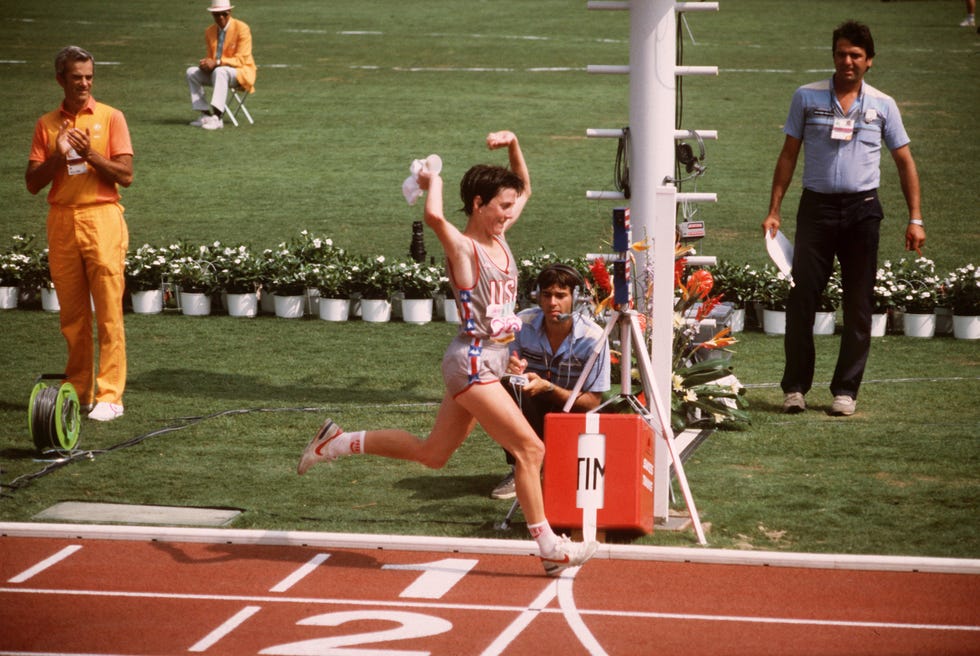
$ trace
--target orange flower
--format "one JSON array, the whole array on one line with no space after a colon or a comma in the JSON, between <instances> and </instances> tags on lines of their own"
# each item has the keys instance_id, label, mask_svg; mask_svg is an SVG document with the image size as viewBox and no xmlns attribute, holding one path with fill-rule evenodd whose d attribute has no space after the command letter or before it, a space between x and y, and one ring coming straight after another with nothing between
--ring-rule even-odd
<instances>
[{"instance_id":1,"label":"orange flower","mask_svg":"<svg viewBox=\"0 0 980 656\"><path fill-rule=\"evenodd\" d=\"M716 349L725 348L737 342L736 338L730 337L731 327L726 327L711 338L698 346L711 350Z\"/></svg>"}]
</instances>

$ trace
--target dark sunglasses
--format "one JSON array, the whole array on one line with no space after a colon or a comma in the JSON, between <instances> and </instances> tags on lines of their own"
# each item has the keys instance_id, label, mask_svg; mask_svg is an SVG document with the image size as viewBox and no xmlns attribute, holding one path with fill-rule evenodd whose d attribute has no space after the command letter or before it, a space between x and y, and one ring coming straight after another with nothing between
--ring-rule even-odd
<instances>
[{"instance_id":1,"label":"dark sunglasses","mask_svg":"<svg viewBox=\"0 0 980 656\"><path fill-rule=\"evenodd\" d=\"M225 17L229 16L230 12L228 11L225 11L221 12L213 12L213 15L218 16Z\"/></svg>"}]
</instances>

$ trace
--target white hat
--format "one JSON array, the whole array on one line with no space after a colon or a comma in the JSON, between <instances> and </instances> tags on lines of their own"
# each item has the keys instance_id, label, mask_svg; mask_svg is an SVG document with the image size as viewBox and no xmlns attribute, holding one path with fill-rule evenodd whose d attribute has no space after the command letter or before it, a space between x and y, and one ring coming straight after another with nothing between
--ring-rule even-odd
<instances>
[{"instance_id":1,"label":"white hat","mask_svg":"<svg viewBox=\"0 0 980 656\"><path fill-rule=\"evenodd\" d=\"M230 10L235 7L229 3L228 0L211 0L211 5L207 10L213 13L216 12L221 12Z\"/></svg>"}]
</instances>

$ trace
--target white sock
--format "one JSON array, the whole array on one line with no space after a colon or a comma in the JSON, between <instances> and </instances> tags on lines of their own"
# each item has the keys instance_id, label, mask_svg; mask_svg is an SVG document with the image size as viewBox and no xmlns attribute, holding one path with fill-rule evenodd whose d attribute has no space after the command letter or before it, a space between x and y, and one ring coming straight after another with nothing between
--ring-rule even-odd
<instances>
[{"instance_id":1,"label":"white sock","mask_svg":"<svg viewBox=\"0 0 980 656\"><path fill-rule=\"evenodd\" d=\"M553 553L558 543L558 537L553 531L546 519L545 521L535 524L529 524L527 527L531 535L537 542L541 554L547 556Z\"/></svg>"},{"instance_id":2,"label":"white sock","mask_svg":"<svg viewBox=\"0 0 980 656\"><path fill-rule=\"evenodd\" d=\"M344 432L337 436L328 446L328 450L333 457L338 457L363 453L363 448L365 435L365 431L359 431L357 432Z\"/></svg>"}]
</instances>

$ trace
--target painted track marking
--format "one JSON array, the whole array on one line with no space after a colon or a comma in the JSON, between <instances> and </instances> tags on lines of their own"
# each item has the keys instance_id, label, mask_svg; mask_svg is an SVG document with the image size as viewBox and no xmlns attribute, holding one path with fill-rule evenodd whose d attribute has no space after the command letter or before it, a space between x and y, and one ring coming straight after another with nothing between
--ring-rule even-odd
<instances>
[{"instance_id":1,"label":"painted track marking","mask_svg":"<svg viewBox=\"0 0 980 656\"><path fill-rule=\"evenodd\" d=\"M72 545L64 548L50 557L8 580L9 583L21 583L28 580L37 574L60 562L82 548L82 545Z\"/></svg>"}]
</instances>

